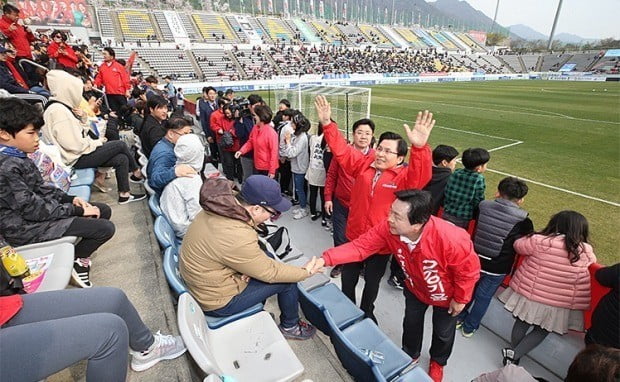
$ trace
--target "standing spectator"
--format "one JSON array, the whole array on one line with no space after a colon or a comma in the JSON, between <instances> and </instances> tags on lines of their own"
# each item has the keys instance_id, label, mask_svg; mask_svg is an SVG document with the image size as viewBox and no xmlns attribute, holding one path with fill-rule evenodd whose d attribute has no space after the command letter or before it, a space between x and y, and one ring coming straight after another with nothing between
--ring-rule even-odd
<instances>
[{"instance_id":1,"label":"standing spectator","mask_svg":"<svg viewBox=\"0 0 620 382\"><path fill-rule=\"evenodd\" d=\"M305 181L305 175L308 169L309 163L309 151L307 131L310 129L310 122L300 113L293 117L291 124L293 135L289 132L284 132L284 146L280 151L285 157L290 159L290 165L300 210L306 211L307 199ZM307 212L303 216L294 213L293 218L297 220L307 216Z\"/></svg>"},{"instance_id":2,"label":"standing spectator","mask_svg":"<svg viewBox=\"0 0 620 382\"><path fill-rule=\"evenodd\" d=\"M590 279L588 267L597 260L588 241L589 233L588 222L584 216L574 211L561 211L553 216L542 231L517 240L514 245L515 251L524 257L524 261L517 269L507 289L500 294L499 298L516 319L511 333L511 347L502 349L503 363L519 363L519 360L542 342L550 332L555 332L563 336L569 329L583 331L583 311L590 308Z\"/></svg>"},{"instance_id":3,"label":"standing spectator","mask_svg":"<svg viewBox=\"0 0 620 382\"><path fill-rule=\"evenodd\" d=\"M272 111L267 105L261 105L254 108L256 123L251 132L248 141L235 154L235 158L239 158L244 154L253 150L254 152L253 158L254 162L254 173L259 174L266 175L273 179L279 166L278 149L278 138L277 134L271 125L272 117Z\"/></svg>"},{"instance_id":4,"label":"standing spectator","mask_svg":"<svg viewBox=\"0 0 620 382\"><path fill-rule=\"evenodd\" d=\"M127 104L127 99L131 87L129 75L122 64L116 61L115 56L115 51L110 47L103 48L103 62L99 68L99 72L95 78L95 86L100 88L104 87L110 109L120 115L120 111L121 107Z\"/></svg>"},{"instance_id":5,"label":"standing spectator","mask_svg":"<svg viewBox=\"0 0 620 382\"><path fill-rule=\"evenodd\" d=\"M612 289L599 302L592 315L592 324L585 337L585 344L589 345L594 343L615 348L620 350L620 328L618 324L620 321L620 315L619 311L620 307L620 262L614 265L599 269L595 274L596 280L602 285Z\"/></svg>"},{"instance_id":6,"label":"standing spectator","mask_svg":"<svg viewBox=\"0 0 620 382\"><path fill-rule=\"evenodd\" d=\"M256 94L250 94L247 99L249 103L249 114L247 111L239 112L235 112L235 130L240 141L240 145L243 146L249 139L252 129L253 131L255 114L254 110L257 106L265 104L262 98ZM243 180L252 175L254 171L253 151L249 151L240 157L243 174Z\"/></svg>"},{"instance_id":7,"label":"standing spectator","mask_svg":"<svg viewBox=\"0 0 620 382\"><path fill-rule=\"evenodd\" d=\"M467 229L470 221L477 215L479 203L484 200L485 184L485 180L482 174L486 169L491 156L487 150L480 148L471 148L464 151L462 158L464 169L459 169L453 172L448 181L445 188L444 207L443 219L447 220L462 228Z\"/></svg>"},{"instance_id":8,"label":"standing spectator","mask_svg":"<svg viewBox=\"0 0 620 382\"><path fill-rule=\"evenodd\" d=\"M441 145L436 146L432 153L433 161L433 172L431 180L424 189L425 190L430 192L432 197L433 207L432 214L436 215L443 204L444 198L445 188L450 176L455 170L457 157L459 153L453 146Z\"/></svg>"},{"instance_id":9,"label":"standing spectator","mask_svg":"<svg viewBox=\"0 0 620 382\"><path fill-rule=\"evenodd\" d=\"M218 100L219 109L211 114L211 119L210 126L215 135L225 176L230 180L238 179L242 183L241 165L239 159L234 156L235 152L239 150L240 146L239 141L235 133L233 116L230 105L224 98Z\"/></svg>"},{"instance_id":10,"label":"standing spectator","mask_svg":"<svg viewBox=\"0 0 620 382\"><path fill-rule=\"evenodd\" d=\"M408 125L404 126L411 146L409 166L403 165L408 149L407 144L400 135L390 132L382 133L376 152L372 155L365 155L349 146L340 132L336 123L331 120L331 106L324 97L318 96L315 102L320 122L323 126L325 139L339 165L355 179L351 195L351 210L347 221L346 234L347 239L354 240L387 217L391 204L395 198L394 192L400 189L417 188L423 187L431 177L431 152L426 142L435 123L430 112L418 113L414 128L410 129ZM374 313L374 302L378 294L379 285L389 259L384 253L378 253L361 261L344 266L342 276L342 291L350 300L355 302L355 290L362 267L365 267L365 285L360 306L367 316L377 322Z\"/></svg>"},{"instance_id":11,"label":"standing spectator","mask_svg":"<svg viewBox=\"0 0 620 382\"><path fill-rule=\"evenodd\" d=\"M227 99L228 102L232 102L235 97L234 90L230 88L225 91L224 96L223 98Z\"/></svg>"},{"instance_id":12,"label":"standing spectator","mask_svg":"<svg viewBox=\"0 0 620 382\"><path fill-rule=\"evenodd\" d=\"M324 206L326 213L332 215L333 229L333 236L334 246L338 246L348 241L345 234L347 221L349 212L352 187L355 179L350 175L339 165L338 161L332 160L327 172L324 191L325 199L325 204ZM371 146L372 141L375 128L374 122L369 119L360 119L353 124L353 143L352 147L359 151L365 155L370 155L374 151ZM342 269L342 265L337 265L330 271L330 276L335 278L340 276Z\"/></svg>"},{"instance_id":13,"label":"standing spectator","mask_svg":"<svg viewBox=\"0 0 620 382\"><path fill-rule=\"evenodd\" d=\"M56 30L52 34L52 43L48 47L48 55L51 59L55 59L57 63L60 67L58 69L66 68L75 69L79 60L76 54L73 50L71 46L67 44L67 37L65 33Z\"/></svg>"},{"instance_id":14,"label":"standing spectator","mask_svg":"<svg viewBox=\"0 0 620 382\"><path fill-rule=\"evenodd\" d=\"M310 190L310 196L309 200L310 208L311 220L314 221L321 217L323 225L326 226L326 215L324 212L324 189L326 174L323 158L327 145L323 138L323 126L319 122L317 134L310 137L309 145L310 153L310 163L305 177L308 182ZM300 208L294 216L294 219L300 219L308 215L308 211L304 208ZM317 211L316 203L319 196L321 201L320 205L321 211Z\"/></svg>"},{"instance_id":15,"label":"standing spectator","mask_svg":"<svg viewBox=\"0 0 620 382\"><path fill-rule=\"evenodd\" d=\"M294 132L291 119L300 112L288 108L287 110L282 116L282 120L279 125L276 126L276 131L279 137L279 151L280 163L278 171L279 173L279 180L282 193L287 195L292 196L290 189L292 175L291 168L291 161L285 154L284 150L286 145L285 138L288 133L289 137Z\"/></svg>"},{"instance_id":16,"label":"standing spectator","mask_svg":"<svg viewBox=\"0 0 620 382\"><path fill-rule=\"evenodd\" d=\"M174 111L176 110L177 102L177 90L172 81L172 78L169 76L165 76L164 79L165 83L164 88L166 92L167 98L169 100L170 104L170 108L173 112Z\"/></svg>"},{"instance_id":17,"label":"standing spectator","mask_svg":"<svg viewBox=\"0 0 620 382\"><path fill-rule=\"evenodd\" d=\"M18 64L21 59L33 60L31 45L36 39L36 38L30 29L21 22L19 18L20 10L13 5L7 3L2 7L3 15L0 19L0 30L8 39L12 43L16 50L16 61ZM26 64L24 67L29 78L33 79L38 77L35 72L35 68L31 65Z\"/></svg>"},{"instance_id":18,"label":"standing spectator","mask_svg":"<svg viewBox=\"0 0 620 382\"><path fill-rule=\"evenodd\" d=\"M508 177L499 182L496 199L482 201L479 206L480 210L477 227L474 238L474 247L481 260L481 274L471 302L461 313L458 318L457 327L462 329L462 335L467 338L472 336L479 327L481 321L495 293L507 275L511 272L515 259L514 241L533 231L533 225L526 211L520 207L528 191L527 185L522 181L513 177Z\"/></svg>"},{"instance_id":19,"label":"standing spectator","mask_svg":"<svg viewBox=\"0 0 620 382\"><path fill-rule=\"evenodd\" d=\"M278 104L278 110L273 120L275 128L276 127L278 127L282 121L285 110L286 110L290 109L291 105L290 103L291 102L286 99L282 99Z\"/></svg>"},{"instance_id":20,"label":"standing spectator","mask_svg":"<svg viewBox=\"0 0 620 382\"><path fill-rule=\"evenodd\" d=\"M433 306L432 320L433 330L430 357L429 376L436 382L442 381L443 369L447 362L454 346L456 317L470 300L480 271L480 265L469 236L462 230L449 223L431 215L431 200L429 192L418 190L400 190L395 193L396 199L391 205L388 217L351 242L325 251L322 257L317 260L315 267L319 268L324 265L335 265L350 262L360 262L376 253L380 253L388 259L391 252L397 257L406 277L404 292L405 300L405 314L403 325L402 348L415 362L419 359L422 346L424 330L424 317L429 305Z\"/></svg>"},{"instance_id":21,"label":"standing spectator","mask_svg":"<svg viewBox=\"0 0 620 382\"><path fill-rule=\"evenodd\" d=\"M208 142L211 156L211 160L215 167L218 168L219 156L219 152L214 133L213 132L210 127L210 118L212 113L218 109L216 101L217 93L216 89L210 86L208 87L203 87L202 92L202 97L197 100L196 115L199 117L203 131Z\"/></svg>"},{"instance_id":22,"label":"standing spectator","mask_svg":"<svg viewBox=\"0 0 620 382\"><path fill-rule=\"evenodd\" d=\"M185 108L185 101L186 99L184 95L183 90L182 88L178 88L177 91L176 99L177 101L177 106L176 110L182 112L184 112Z\"/></svg>"}]
</instances>

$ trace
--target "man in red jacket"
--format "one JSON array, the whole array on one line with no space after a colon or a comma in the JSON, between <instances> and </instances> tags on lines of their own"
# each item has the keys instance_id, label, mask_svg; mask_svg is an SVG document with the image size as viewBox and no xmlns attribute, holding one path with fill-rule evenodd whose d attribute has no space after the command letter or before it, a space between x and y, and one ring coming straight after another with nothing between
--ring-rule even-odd
<instances>
[{"instance_id":1,"label":"man in red jacket","mask_svg":"<svg viewBox=\"0 0 620 382\"><path fill-rule=\"evenodd\" d=\"M331 150L334 160L355 180L351 193L350 210L345 234L348 240L354 240L387 217L392 203L395 199L394 192L398 190L415 188L422 189L432 177L432 162L431 151L427 141L435 122L428 111L418 113L414 128L410 129L408 125L404 125L411 148L408 167L403 164L408 151L408 145L400 135L390 132L385 132L381 136L374 154L365 155L348 145L335 122L331 121L331 106L323 96L317 96L315 103L319 119L323 126L324 137ZM343 267L342 278L342 292L355 303L355 288L359 279L360 270L364 267L365 284L360 306L367 316L377 322L374 313L374 302L378 294L379 286L389 258L380 252L360 262L348 264Z\"/></svg>"},{"instance_id":2,"label":"man in red jacket","mask_svg":"<svg viewBox=\"0 0 620 382\"><path fill-rule=\"evenodd\" d=\"M435 382L442 380L443 370L451 353L454 342L457 316L471 299L474 288L480 274L480 263L470 238L466 231L431 215L432 206L430 194L426 191L414 190L402 190L395 193L396 199L391 205L388 217L352 242L327 250L317 262L314 271L323 266L362 261L375 253L393 253L405 274L405 284L404 293L406 302L402 341L403 350L416 361L420 355L422 345L425 313L429 305L433 305L433 331L430 352L431 360L429 374Z\"/></svg>"},{"instance_id":3,"label":"man in red jacket","mask_svg":"<svg viewBox=\"0 0 620 382\"><path fill-rule=\"evenodd\" d=\"M23 59L33 60L31 48L31 43L37 40L36 38L30 29L22 24L19 20L20 10L12 4L6 4L2 7L3 15L0 19L0 30L9 40L14 46L16 53L16 63ZM31 80L35 82L39 80L39 76L37 74L34 66L26 64L24 66L27 77L26 81Z\"/></svg>"},{"instance_id":4,"label":"man in red jacket","mask_svg":"<svg viewBox=\"0 0 620 382\"><path fill-rule=\"evenodd\" d=\"M98 74L95 78L95 86L100 88L104 86L108 102L110 109L120 115L120 108L127 104L127 96L131 88L130 78L124 66L115 60L115 51L109 47L103 48L103 56L104 62L100 65Z\"/></svg>"}]
</instances>

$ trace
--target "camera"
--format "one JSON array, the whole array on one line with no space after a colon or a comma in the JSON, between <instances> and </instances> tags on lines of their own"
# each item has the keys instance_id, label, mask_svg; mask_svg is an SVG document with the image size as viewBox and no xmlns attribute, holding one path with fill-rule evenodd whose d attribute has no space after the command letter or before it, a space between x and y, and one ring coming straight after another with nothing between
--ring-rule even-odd
<instances>
[{"instance_id":1,"label":"camera","mask_svg":"<svg viewBox=\"0 0 620 382\"><path fill-rule=\"evenodd\" d=\"M238 110L240 118L244 118L251 117L251 112L249 108L250 102L246 98L242 97L235 97L231 103L230 109L234 116Z\"/></svg>"}]
</instances>

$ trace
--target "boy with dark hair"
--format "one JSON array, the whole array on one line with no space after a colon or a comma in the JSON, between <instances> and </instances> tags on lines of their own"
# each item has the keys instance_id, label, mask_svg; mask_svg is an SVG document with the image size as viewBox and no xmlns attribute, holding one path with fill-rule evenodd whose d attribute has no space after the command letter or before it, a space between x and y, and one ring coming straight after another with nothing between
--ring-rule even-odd
<instances>
[{"instance_id":1,"label":"boy with dark hair","mask_svg":"<svg viewBox=\"0 0 620 382\"><path fill-rule=\"evenodd\" d=\"M115 227L109 220L111 213L110 207L101 203L89 203L78 197L71 196L59 189L45 183L37 167L27 154L35 152L39 145L39 131L43 124L43 117L38 109L22 100L10 98L0 100L0 231L9 244L16 246L56 239L65 236L77 236L83 238L75 247L75 261L71 279L82 288L92 288L89 278L91 254L114 235Z\"/></svg>"},{"instance_id":2,"label":"boy with dark hair","mask_svg":"<svg viewBox=\"0 0 620 382\"><path fill-rule=\"evenodd\" d=\"M481 265L481 274L471 302L461 313L458 318L457 327L462 329L462 336L469 338L477 330L494 294L507 274L511 271L515 257L515 252L513 244L517 239L533 231L532 221L528 217L528 213L520 207L529 191L526 183L514 177L508 177L499 182L496 199L482 201L479 206L479 214L477 227L474 239L474 248L480 259Z\"/></svg>"},{"instance_id":3,"label":"boy with dark hair","mask_svg":"<svg viewBox=\"0 0 620 382\"><path fill-rule=\"evenodd\" d=\"M491 156L487 150L480 148L469 148L463 154L462 161L465 168L454 171L446 184L444 198L444 211L443 218L462 228L467 229L470 221L474 218L477 212L479 203L484 200L485 184L485 180L482 174L486 169Z\"/></svg>"}]
</instances>

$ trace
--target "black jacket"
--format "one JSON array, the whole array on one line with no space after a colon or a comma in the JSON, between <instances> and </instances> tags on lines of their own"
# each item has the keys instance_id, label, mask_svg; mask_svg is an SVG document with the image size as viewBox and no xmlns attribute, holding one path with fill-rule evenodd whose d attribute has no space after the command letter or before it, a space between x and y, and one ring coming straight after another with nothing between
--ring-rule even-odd
<instances>
[{"instance_id":1,"label":"black jacket","mask_svg":"<svg viewBox=\"0 0 620 382\"><path fill-rule=\"evenodd\" d=\"M450 168L433 166L432 171L432 178L423 190L431 192L433 207L432 214L436 216L440 208L443 204L444 196L444 191L449 178L452 172L451 172Z\"/></svg>"},{"instance_id":2,"label":"black jacket","mask_svg":"<svg viewBox=\"0 0 620 382\"><path fill-rule=\"evenodd\" d=\"M29 93L28 89L24 88L18 84L9 68L8 67L5 62L0 62L0 88L7 90L10 94L20 94Z\"/></svg>"},{"instance_id":3,"label":"black jacket","mask_svg":"<svg viewBox=\"0 0 620 382\"><path fill-rule=\"evenodd\" d=\"M587 334L586 339L586 343L595 343L620 349L620 316L619 312L620 306L620 262L615 265L600 269L596 272L595 277L599 283L605 286L613 289L604 296L594 310L592 318L592 325Z\"/></svg>"},{"instance_id":4,"label":"black jacket","mask_svg":"<svg viewBox=\"0 0 620 382\"><path fill-rule=\"evenodd\" d=\"M160 122L152 116L148 115L145 120L140 131L140 138L142 146L142 149L147 158L150 157L151 152L156 144L165 136L166 132L163 126L163 122Z\"/></svg>"}]
</instances>

